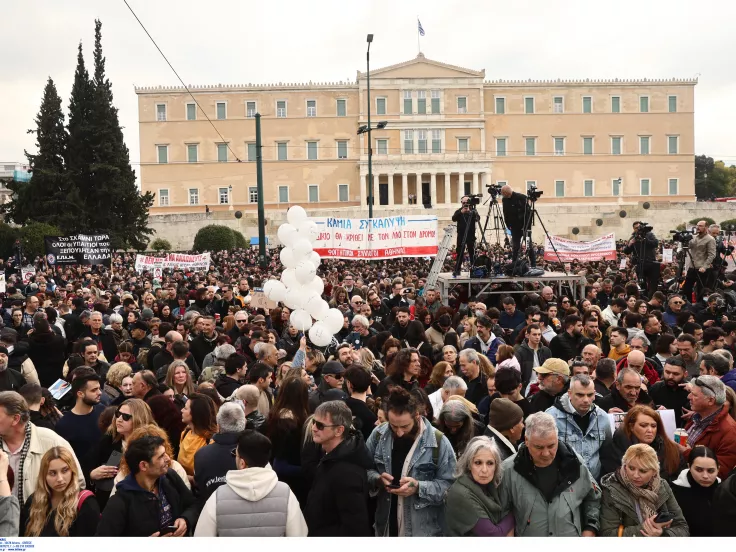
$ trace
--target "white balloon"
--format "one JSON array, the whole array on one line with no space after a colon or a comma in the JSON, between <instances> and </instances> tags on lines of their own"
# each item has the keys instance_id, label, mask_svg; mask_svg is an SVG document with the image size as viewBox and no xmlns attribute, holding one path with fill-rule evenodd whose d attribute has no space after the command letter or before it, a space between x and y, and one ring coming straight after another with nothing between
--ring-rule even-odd
<instances>
[{"instance_id":1,"label":"white balloon","mask_svg":"<svg viewBox=\"0 0 736 552\"><path fill-rule=\"evenodd\" d=\"M282 272L281 280L286 287L287 288L291 288L300 286L296 278L296 272L294 268L288 268Z\"/></svg>"},{"instance_id":2,"label":"white balloon","mask_svg":"<svg viewBox=\"0 0 736 552\"><path fill-rule=\"evenodd\" d=\"M282 244L286 246L290 246L295 240L299 238L299 235L296 228L291 224L285 223L280 225L277 231L277 236L279 240Z\"/></svg>"},{"instance_id":3,"label":"white balloon","mask_svg":"<svg viewBox=\"0 0 736 552\"><path fill-rule=\"evenodd\" d=\"M338 333L343 328L344 320L344 316L341 310L335 308L331 308L326 315L321 321L327 328L329 330L334 334Z\"/></svg>"},{"instance_id":4,"label":"white balloon","mask_svg":"<svg viewBox=\"0 0 736 552\"><path fill-rule=\"evenodd\" d=\"M287 290L286 286L280 281L276 280L269 280L264 284L263 289L264 295L269 299L276 302L280 302L283 301ZM245 300L246 299L250 299L250 296L246 296Z\"/></svg>"},{"instance_id":5,"label":"white balloon","mask_svg":"<svg viewBox=\"0 0 736 552\"><path fill-rule=\"evenodd\" d=\"M295 270L296 278L299 283L303 285L310 283L316 275L316 267L311 261L307 260L302 260L296 265Z\"/></svg>"},{"instance_id":6,"label":"white balloon","mask_svg":"<svg viewBox=\"0 0 736 552\"><path fill-rule=\"evenodd\" d=\"M323 321L317 321L311 327L308 334L310 339L313 344L319 347L326 347L332 342L333 334Z\"/></svg>"},{"instance_id":7,"label":"white balloon","mask_svg":"<svg viewBox=\"0 0 736 552\"><path fill-rule=\"evenodd\" d=\"M314 295L305 300L304 309L316 320L323 320L327 315L329 311L329 306L327 302L322 299L319 295Z\"/></svg>"},{"instance_id":8,"label":"white balloon","mask_svg":"<svg viewBox=\"0 0 736 552\"><path fill-rule=\"evenodd\" d=\"M294 257L299 261L307 259L313 251L312 245L307 239L301 238L294 242L292 248L294 253Z\"/></svg>"},{"instance_id":9,"label":"white balloon","mask_svg":"<svg viewBox=\"0 0 736 552\"><path fill-rule=\"evenodd\" d=\"M298 233L301 238L305 238L313 244L316 243L318 237L320 233L320 229L316 222L309 220L305 220L297 226Z\"/></svg>"},{"instance_id":10,"label":"white balloon","mask_svg":"<svg viewBox=\"0 0 736 552\"><path fill-rule=\"evenodd\" d=\"M297 260L295 259L293 249L290 247L286 247L279 253L281 263L284 267L289 268L296 268L297 264Z\"/></svg>"},{"instance_id":11,"label":"white balloon","mask_svg":"<svg viewBox=\"0 0 736 552\"><path fill-rule=\"evenodd\" d=\"M288 287L283 302L291 309L302 309L305 298L304 289L300 286L295 287Z\"/></svg>"},{"instance_id":12,"label":"white balloon","mask_svg":"<svg viewBox=\"0 0 736 552\"><path fill-rule=\"evenodd\" d=\"M300 206L296 205L289 208L287 212L287 220L291 225L297 226L301 221L307 220L308 216L305 210Z\"/></svg>"},{"instance_id":13,"label":"white balloon","mask_svg":"<svg viewBox=\"0 0 736 552\"><path fill-rule=\"evenodd\" d=\"M290 320L291 324L295 326L299 331L306 331L311 328L312 324L312 319L308 312L302 309L297 309L292 312L290 316Z\"/></svg>"},{"instance_id":14,"label":"white balloon","mask_svg":"<svg viewBox=\"0 0 736 552\"><path fill-rule=\"evenodd\" d=\"M310 283L304 285L305 289L306 289L320 296L324 293L324 283L321 277L315 276Z\"/></svg>"},{"instance_id":15,"label":"white balloon","mask_svg":"<svg viewBox=\"0 0 736 552\"><path fill-rule=\"evenodd\" d=\"M319 254L315 251L312 251L312 252L309 257L310 261L315 265L318 269L321 263L321 258Z\"/></svg>"}]
</instances>

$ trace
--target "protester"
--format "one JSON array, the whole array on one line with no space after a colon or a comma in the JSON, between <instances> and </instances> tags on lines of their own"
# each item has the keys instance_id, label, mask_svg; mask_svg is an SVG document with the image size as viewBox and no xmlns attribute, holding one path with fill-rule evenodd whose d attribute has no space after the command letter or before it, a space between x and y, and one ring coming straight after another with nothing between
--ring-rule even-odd
<instances>
[{"instance_id":1,"label":"protester","mask_svg":"<svg viewBox=\"0 0 736 552\"><path fill-rule=\"evenodd\" d=\"M723 513L713 509L713 497L722 480L718 476L718 460L713 451L703 445L694 447L688 457L688 467L682 471L677 479L672 482L671 488L688 524L690 536L701 537L714 536L714 518L720 517Z\"/></svg>"},{"instance_id":2,"label":"protester","mask_svg":"<svg viewBox=\"0 0 736 552\"><path fill-rule=\"evenodd\" d=\"M491 403L489 415L489 421L484 432L485 436L494 439L499 455L501 461L503 461L517 452L517 446L524 429L524 413L521 407L510 400L506 398L497 398Z\"/></svg>"},{"instance_id":3,"label":"protester","mask_svg":"<svg viewBox=\"0 0 736 552\"><path fill-rule=\"evenodd\" d=\"M569 387L570 369L566 362L558 358L549 358L540 366L533 368L537 374L539 391L532 396L529 401L533 413L545 411L552 407L556 398L563 395Z\"/></svg>"},{"instance_id":4,"label":"protester","mask_svg":"<svg viewBox=\"0 0 736 552\"><path fill-rule=\"evenodd\" d=\"M72 373L72 391L76 398L75 406L58 421L55 427L55 431L69 442L77 458L83 458L92 446L98 442L101 436L98 420L105 406L100 404L101 394L100 378L91 368L81 367L75 369Z\"/></svg>"},{"instance_id":5,"label":"protester","mask_svg":"<svg viewBox=\"0 0 736 552\"><path fill-rule=\"evenodd\" d=\"M192 482L194 473L194 458L197 451L203 447L209 444L217 430L217 424L216 420L217 408L213 400L206 395L199 393L194 393L188 399L182 412L182 420L186 427L182 433L179 448L179 452L176 459L183 467Z\"/></svg>"}]
</instances>

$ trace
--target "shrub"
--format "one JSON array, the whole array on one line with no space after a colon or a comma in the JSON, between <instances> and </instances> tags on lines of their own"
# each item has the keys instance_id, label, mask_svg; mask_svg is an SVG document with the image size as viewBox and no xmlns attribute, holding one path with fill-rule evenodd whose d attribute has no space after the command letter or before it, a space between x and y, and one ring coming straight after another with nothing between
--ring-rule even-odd
<instances>
[{"instance_id":1,"label":"shrub","mask_svg":"<svg viewBox=\"0 0 736 552\"><path fill-rule=\"evenodd\" d=\"M736 227L736 218L734 219L728 219L721 222L721 228L723 229L727 226L731 225L735 227Z\"/></svg>"},{"instance_id":2,"label":"shrub","mask_svg":"<svg viewBox=\"0 0 736 552\"><path fill-rule=\"evenodd\" d=\"M691 225L696 225L702 220L706 221L707 225L709 226L713 224L715 224L715 220L711 218L707 217L700 217L690 220L689 223Z\"/></svg>"},{"instance_id":3,"label":"shrub","mask_svg":"<svg viewBox=\"0 0 736 552\"><path fill-rule=\"evenodd\" d=\"M214 252L224 250L232 250L235 245L235 238L233 232L229 227L213 224L201 228L197 233L194 240L193 249L198 252L202 252L209 251Z\"/></svg>"},{"instance_id":4,"label":"shrub","mask_svg":"<svg viewBox=\"0 0 736 552\"><path fill-rule=\"evenodd\" d=\"M25 255L29 258L45 255L45 247L44 236L55 236L62 235L61 230L55 226L40 222L32 222L20 228L19 232Z\"/></svg>"},{"instance_id":5,"label":"shrub","mask_svg":"<svg viewBox=\"0 0 736 552\"><path fill-rule=\"evenodd\" d=\"M171 251L172 247L169 241L161 238L156 238L149 246L150 249L156 251Z\"/></svg>"},{"instance_id":6,"label":"shrub","mask_svg":"<svg viewBox=\"0 0 736 552\"><path fill-rule=\"evenodd\" d=\"M246 239L242 233L236 230L232 230L235 242L235 248L239 249L243 249L248 247L248 243Z\"/></svg>"}]
</instances>

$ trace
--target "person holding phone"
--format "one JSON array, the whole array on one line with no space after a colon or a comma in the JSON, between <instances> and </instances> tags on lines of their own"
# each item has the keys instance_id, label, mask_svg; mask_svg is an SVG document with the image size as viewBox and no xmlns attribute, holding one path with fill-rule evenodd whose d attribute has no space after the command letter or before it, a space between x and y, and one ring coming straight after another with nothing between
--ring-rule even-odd
<instances>
[{"instance_id":1,"label":"person holding phone","mask_svg":"<svg viewBox=\"0 0 736 552\"><path fill-rule=\"evenodd\" d=\"M656 451L648 445L639 443L629 447L623 458L622 465L619 469L603 477L601 484L603 492L600 515L600 536L648 537L671 536L689 536L689 528L670 486L659 474L659 462Z\"/></svg>"}]
</instances>

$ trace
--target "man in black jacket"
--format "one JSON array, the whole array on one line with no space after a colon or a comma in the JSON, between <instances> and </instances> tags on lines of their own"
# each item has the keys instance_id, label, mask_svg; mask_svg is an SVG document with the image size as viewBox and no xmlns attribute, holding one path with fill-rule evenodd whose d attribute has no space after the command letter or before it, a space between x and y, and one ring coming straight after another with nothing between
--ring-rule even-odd
<instances>
[{"instance_id":1,"label":"man in black jacket","mask_svg":"<svg viewBox=\"0 0 736 552\"><path fill-rule=\"evenodd\" d=\"M215 349L217 337L217 333L215 330L215 321L213 317L209 316L205 316L203 319L203 329L201 334L192 340L190 350L198 366L202 366L205 356L210 353Z\"/></svg>"},{"instance_id":2,"label":"man in black jacket","mask_svg":"<svg viewBox=\"0 0 736 552\"><path fill-rule=\"evenodd\" d=\"M687 370L682 359L675 357L671 357L666 360L663 368L662 379L651 386L649 393L656 408L660 406L674 410L675 415L676 427L683 427L683 409L690 410L690 402L688 398L689 391L679 385L685 382L687 375Z\"/></svg>"},{"instance_id":3,"label":"man in black jacket","mask_svg":"<svg viewBox=\"0 0 736 552\"><path fill-rule=\"evenodd\" d=\"M367 470L372 468L373 464L362 438L358 432L352 430L352 411L343 401L329 401L321 404L315 412L312 433L314 443L320 445L325 453L316 469L305 509L305 517L309 530L309 535L325 537L334 536L371 536L368 506L369 490L367 476Z\"/></svg>"},{"instance_id":4,"label":"man in black jacket","mask_svg":"<svg viewBox=\"0 0 736 552\"><path fill-rule=\"evenodd\" d=\"M452 217L452 221L457 223L456 248L457 258L453 275L459 276L463 262L465 248L467 248L472 267L475 257L475 243L476 239L475 230L476 221L480 221L480 217L476 209L471 209L469 202L470 198L466 196L461 199L461 208L455 211Z\"/></svg>"},{"instance_id":5,"label":"man in black jacket","mask_svg":"<svg viewBox=\"0 0 736 552\"><path fill-rule=\"evenodd\" d=\"M627 412L637 404L651 405L651 401L647 392L642 389L642 377L638 372L631 368L626 367L621 369L617 377L616 382L610 389L610 394L601 398L596 397L596 404L607 413L623 413Z\"/></svg>"},{"instance_id":6,"label":"man in black jacket","mask_svg":"<svg viewBox=\"0 0 736 552\"><path fill-rule=\"evenodd\" d=\"M234 353L225 360L225 373L219 375L215 381L215 388L221 396L227 398L242 385L241 380L245 377L247 370L247 359L242 355Z\"/></svg>"},{"instance_id":7,"label":"man in black jacket","mask_svg":"<svg viewBox=\"0 0 736 552\"><path fill-rule=\"evenodd\" d=\"M518 259L521 247L521 242L531 223L531 208L528 204L528 199L526 195L513 191L510 185L505 185L501 189L503 212L505 223L508 229L511 233L512 241L512 262L516 263ZM535 266L535 254L533 248L529 248L527 252L529 256L531 266Z\"/></svg>"},{"instance_id":8,"label":"man in black jacket","mask_svg":"<svg viewBox=\"0 0 736 552\"><path fill-rule=\"evenodd\" d=\"M532 412L544 412L549 408L553 406L556 398L566 393L569 387L570 369L566 362L558 358L549 358L540 366L533 369L537 374L539 391L529 398Z\"/></svg>"},{"instance_id":9,"label":"man in black jacket","mask_svg":"<svg viewBox=\"0 0 736 552\"><path fill-rule=\"evenodd\" d=\"M660 274L660 266L656 259L656 255L658 246L658 240L651 231L641 232L644 228L639 221L633 223L633 232L623 252L632 255L632 263L637 272L637 277L645 282L648 298L657 290Z\"/></svg>"},{"instance_id":10,"label":"man in black jacket","mask_svg":"<svg viewBox=\"0 0 736 552\"><path fill-rule=\"evenodd\" d=\"M526 338L516 351L515 356L520 365L522 380L522 393L526 394L529 384L535 382L536 378L532 368L540 366L548 359L552 357L551 350L547 347L541 344L542 332L540 327L537 323L532 323L527 327Z\"/></svg>"},{"instance_id":11,"label":"man in black jacket","mask_svg":"<svg viewBox=\"0 0 736 552\"><path fill-rule=\"evenodd\" d=\"M562 359L567 362L577 356L581 355L583 349L587 344L594 343L593 340L583 337L582 333L583 329L583 323L581 318L576 315L569 315L564 318L563 323L564 332L553 338L550 343L550 349L553 357Z\"/></svg>"}]
</instances>

